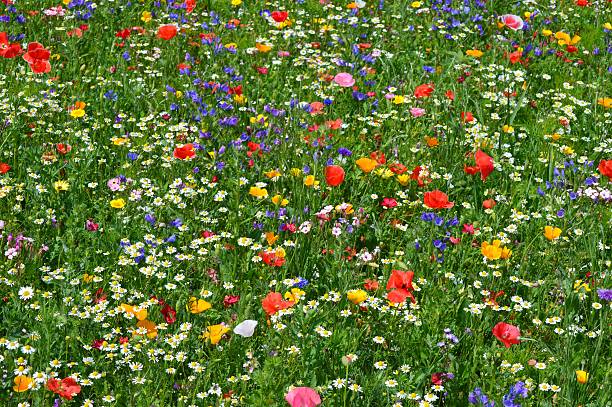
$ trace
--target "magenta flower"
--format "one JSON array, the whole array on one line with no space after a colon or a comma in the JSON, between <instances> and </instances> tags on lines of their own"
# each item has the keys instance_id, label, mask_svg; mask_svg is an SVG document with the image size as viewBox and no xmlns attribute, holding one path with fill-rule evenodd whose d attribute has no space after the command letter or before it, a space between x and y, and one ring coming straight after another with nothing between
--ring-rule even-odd
<instances>
[{"instance_id":1,"label":"magenta flower","mask_svg":"<svg viewBox=\"0 0 612 407\"><path fill-rule=\"evenodd\" d=\"M340 86L343 87L350 87L354 85L355 84L355 80L351 74L350 73L346 73L342 72L344 73L338 73L334 78L334 82Z\"/></svg>"}]
</instances>

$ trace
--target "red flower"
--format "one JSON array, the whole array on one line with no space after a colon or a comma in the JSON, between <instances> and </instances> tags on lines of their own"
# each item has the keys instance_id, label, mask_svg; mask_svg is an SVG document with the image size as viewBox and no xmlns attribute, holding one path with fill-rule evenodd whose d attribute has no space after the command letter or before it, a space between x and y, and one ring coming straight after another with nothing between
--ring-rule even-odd
<instances>
[{"instance_id":1,"label":"red flower","mask_svg":"<svg viewBox=\"0 0 612 407\"><path fill-rule=\"evenodd\" d=\"M495 205L496 207L497 202L493 199L488 199L484 201L483 202L483 208L488 209L492 209Z\"/></svg>"},{"instance_id":2,"label":"red flower","mask_svg":"<svg viewBox=\"0 0 612 407\"><path fill-rule=\"evenodd\" d=\"M258 73L264 75L268 74L268 68L264 67L258 67L256 68L258 72Z\"/></svg>"},{"instance_id":3,"label":"red flower","mask_svg":"<svg viewBox=\"0 0 612 407\"><path fill-rule=\"evenodd\" d=\"M373 279L366 279L364 283L364 288L369 291L376 291L379 287L379 282Z\"/></svg>"},{"instance_id":4,"label":"red flower","mask_svg":"<svg viewBox=\"0 0 612 407\"><path fill-rule=\"evenodd\" d=\"M174 25L164 25L159 27L157 35L160 38L165 40L169 40L173 38L177 35L178 31L177 27Z\"/></svg>"},{"instance_id":5,"label":"red flower","mask_svg":"<svg viewBox=\"0 0 612 407\"><path fill-rule=\"evenodd\" d=\"M45 49L43 45L37 42L32 43L28 44L27 52L23 55L23 59L29 64L33 72L38 74L42 73L46 73L50 71L51 67L49 62L50 54L49 50Z\"/></svg>"},{"instance_id":6,"label":"red flower","mask_svg":"<svg viewBox=\"0 0 612 407\"><path fill-rule=\"evenodd\" d=\"M393 198L383 198L382 203L381 201L381 206L386 209L389 209L397 206L397 201Z\"/></svg>"},{"instance_id":7,"label":"red flower","mask_svg":"<svg viewBox=\"0 0 612 407\"><path fill-rule=\"evenodd\" d=\"M400 163L394 163L390 165L389 168L394 174L400 175L404 173L408 170L406 166Z\"/></svg>"},{"instance_id":8,"label":"red flower","mask_svg":"<svg viewBox=\"0 0 612 407\"><path fill-rule=\"evenodd\" d=\"M190 144L185 144L184 146L175 148L175 149L173 154L175 158L183 160L188 158L192 158L195 156L195 152L193 148L193 144L189 143Z\"/></svg>"},{"instance_id":9,"label":"red flower","mask_svg":"<svg viewBox=\"0 0 612 407\"><path fill-rule=\"evenodd\" d=\"M130 30L126 28L117 32L115 35L115 37L125 39L129 37L131 33L131 31Z\"/></svg>"},{"instance_id":10,"label":"red flower","mask_svg":"<svg viewBox=\"0 0 612 407\"><path fill-rule=\"evenodd\" d=\"M424 204L428 207L434 209L442 209L440 208L448 209L454 206L454 202L449 202L446 194L438 190L436 190L429 192L424 193Z\"/></svg>"},{"instance_id":11,"label":"red flower","mask_svg":"<svg viewBox=\"0 0 612 407\"><path fill-rule=\"evenodd\" d=\"M481 174L481 178L484 182L488 176L493 172L494 168L494 163L493 158L488 155L480 150L478 150L475 155L475 160L479 170Z\"/></svg>"},{"instance_id":12,"label":"red flower","mask_svg":"<svg viewBox=\"0 0 612 407\"><path fill-rule=\"evenodd\" d=\"M166 303L164 303L164 305L161 310L161 312L163 315L167 324L172 324L177 321L176 320L176 310Z\"/></svg>"},{"instance_id":13,"label":"red flower","mask_svg":"<svg viewBox=\"0 0 612 407\"><path fill-rule=\"evenodd\" d=\"M288 17L288 12L286 11L274 11L271 14L271 16L274 20L275 22L280 23L285 21Z\"/></svg>"},{"instance_id":14,"label":"red flower","mask_svg":"<svg viewBox=\"0 0 612 407\"><path fill-rule=\"evenodd\" d=\"M453 91L451 90L447 90L445 94L445 95L449 100L454 101L455 97L455 95Z\"/></svg>"},{"instance_id":15,"label":"red flower","mask_svg":"<svg viewBox=\"0 0 612 407\"><path fill-rule=\"evenodd\" d=\"M240 297L241 296L235 295L226 295L223 301L225 309L226 308L228 308L239 301Z\"/></svg>"},{"instance_id":16,"label":"red flower","mask_svg":"<svg viewBox=\"0 0 612 407\"><path fill-rule=\"evenodd\" d=\"M414 96L417 98L423 98L428 97L433 93L434 89L434 87L432 83L428 84L423 84L416 87L414 92Z\"/></svg>"},{"instance_id":17,"label":"red flower","mask_svg":"<svg viewBox=\"0 0 612 407\"><path fill-rule=\"evenodd\" d=\"M469 123L473 121L474 119L474 117L472 113L470 112L461 112L461 118L463 122Z\"/></svg>"},{"instance_id":18,"label":"red flower","mask_svg":"<svg viewBox=\"0 0 612 407\"><path fill-rule=\"evenodd\" d=\"M473 235L475 232L474 226L471 224L464 224L462 229L462 233Z\"/></svg>"},{"instance_id":19,"label":"red flower","mask_svg":"<svg viewBox=\"0 0 612 407\"><path fill-rule=\"evenodd\" d=\"M268 316L272 315L281 310L289 308L294 305L294 301L287 301L283 300L282 295L276 292L269 292L266 297L262 301L262 306L264 310Z\"/></svg>"},{"instance_id":20,"label":"red flower","mask_svg":"<svg viewBox=\"0 0 612 407\"><path fill-rule=\"evenodd\" d=\"M384 153L380 151L375 151L371 153L370 154L370 158L376 161L377 161L377 163L381 165L386 163L386 157Z\"/></svg>"},{"instance_id":21,"label":"red flower","mask_svg":"<svg viewBox=\"0 0 612 407\"><path fill-rule=\"evenodd\" d=\"M576 0L576 5L580 7L587 7L589 4L588 0Z\"/></svg>"},{"instance_id":22,"label":"red flower","mask_svg":"<svg viewBox=\"0 0 612 407\"><path fill-rule=\"evenodd\" d=\"M268 252L264 251L259 253L259 257L261 257L264 263L270 266L275 267L281 267L285 262L285 258L283 257L278 257L275 252Z\"/></svg>"},{"instance_id":23,"label":"red flower","mask_svg":"<svg viewBox=\"0 0 612 407\"><path fill-rule=\"evenodd\" d=\"M186 11L188 13L190 13L195 9L196 5L196 1L194 0L187 0L185 1Z\"/></svg>"},{"instance_id":24,"label":"red flower","mask_svg":"<svg viewBox=\"0 0 612 407\"><path fill-rule=\"evenodd\" d=\"M414 304L415 300L412 292L414 288L412 282L414 275L414 271L408 271L392 270L392 273L389 278L386 288L388 290L394 289L387 295L388 300L394 303L402 303L409 297Z\"/></svg>"},{"instance_id":25,"label":"red flower","mask_svg":"<svg viewBox=\"0 0 612 407\"><path fill-rule=\"evenodd\" d=\"M345 178L345 172L343 168L339 166L335 165L330 165L325 168L325 173L326 183L330 186L335 187L341 185Z\"/></svg>"},{"instance_id":26,"label":"red flower","mask_svg":"<svg viewBox=\"0 0 612 407\"><path fill-rule=\"evenodd\" d=\"M612 180L612 160L601 160L598 167L599 172L604 176L608 177L609 180ZM2 172L1 170L0 168L0 172Z\"/></svg>"},{"instance_id":27,"label":"red flower","mask_svg":"<svg viewBox=\"0 0 612 407\"><path fill-rule=\"evenodd\" d=\"M0 56L6 58L13 58L20 54L22 51L20 44L16 43L10 44L8 40L8 36L6 32L0 32Z\"/></svg>"},{"instance_id":28,"label":"red flower","mask_svg":"<svg viewBox=\"0 0 612 407\"><path fill-rule=\"evenodd\" d=\"M0 174L4 174L8 172L11 168L12 167L8 164L3 162L0 162Z\"/></svg>"},{"instance_id":29,"label":"red flower","mask_svg":"<svg viewBox=\"0 0 612 407\"><path fill-rule=\"evenodd\" d=\"M72 400L72 397L79 394L81 390L81 386L77 384L74 378L70 377L63 378L61 381L55 378L51 378L48 380L46 385L48 389L59 395L61 397L68 400Z\"/></svg>"},{"instance_id":30,"label":"red flower","mask_svg":"<svg viewBox=\"0 0 612 407\"><path fill-rule=\"evenodd\" d=\"M64 155L70 152L72 148L69 144L59 143L56 146L57 151L61 154Z\"/></svg>"},{"instance_id":31,"label":"red flower","mask_svg":"<svg viewBox=\"0 0 612 407\"><path fill-rule=\"evenodd\" d=\"M503 322L499 322L493 327L492 332L494 336L502 342L507 349L513 344L519 344L520 331L518 327Z\"/></svg>"},{"instance_id":32,"label":"red flower","mask_svg":"<svg viewBox=\"0 0 612 407\"><path fill-rule=\"evenodd\" d=\"M424 169L420 166L416 166L413 170L410 177L412 180L416 180L419 187L425 186L424 185L424 181L422 177L421 176L421 171Z\"/></svg>"}]
</instances>

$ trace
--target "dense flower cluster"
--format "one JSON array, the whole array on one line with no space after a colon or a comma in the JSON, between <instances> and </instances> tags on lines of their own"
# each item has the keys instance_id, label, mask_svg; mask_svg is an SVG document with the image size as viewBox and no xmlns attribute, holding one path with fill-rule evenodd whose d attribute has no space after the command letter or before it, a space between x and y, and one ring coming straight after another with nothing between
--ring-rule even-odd
<instances>
[{"instance_id":1,"label":"dense flower cluster","mask_svg":"<svg viewBox=\"0 0 612 407\"><path fill-rule=\"evenodd\" d=\"M484 0L354 1L308 0L255 2L239 0L89 1L0 0L0 385L0 405L13 406L420 406L602 406L612 398L609 382L611 284L612 206L612 25L609 0L488 2Z\"/></svg>"}]
</instances>

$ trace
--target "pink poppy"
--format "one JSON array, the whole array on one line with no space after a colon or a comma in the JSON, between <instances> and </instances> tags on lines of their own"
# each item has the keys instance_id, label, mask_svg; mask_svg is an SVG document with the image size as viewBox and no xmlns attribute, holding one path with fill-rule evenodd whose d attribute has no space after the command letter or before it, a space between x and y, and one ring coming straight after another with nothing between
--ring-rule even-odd
<instances>
[{"instance_id":1,"label":"pink poppy","mask_svg":"<svg viewBox=\"0 0 612 407\"><path fill-rule=\"evenodd\" d=\"M426 111L422 108L414 107L410 109L410 111L411 115L416 118L416 117L420 117L424 115Z\"/></svg>"},{"instance_id":2,"label":"pink poppy","mask_svg":"<svg viewBox=\"0 0 612 407\"><path fill-rule=\"evenodd\" d=\"M334 82L340 86L343 87L350 87L354 85L355 84L355 80L351 74L350 73L346 73L342 72L344 73L338 73L334 78Z\"/></svg>"},{"instance_id":3,"label":"pink poppy","mask_svg":"<svg viewBox=\"0 0 612 407\"><path fill-rule=\"evenodd\" d=\"M500 18L503 24L512 30L516 31L522 29L524 24L522 19L519 16L510 14L505 14L507 15L502 15Z\"/></svg>"},{"instance_id":4,"label":"pink poppy","mask_svg":"<svg viewBox=\"0 0 612 407\"><path fill-rule=\"evenodd\" d=\"M321 399L319 395L312 388L306 387L297 387L292 390L285 396L285 400L288 402L291 407L315 407L321 404Z\"/></svg>"}]
</instances>

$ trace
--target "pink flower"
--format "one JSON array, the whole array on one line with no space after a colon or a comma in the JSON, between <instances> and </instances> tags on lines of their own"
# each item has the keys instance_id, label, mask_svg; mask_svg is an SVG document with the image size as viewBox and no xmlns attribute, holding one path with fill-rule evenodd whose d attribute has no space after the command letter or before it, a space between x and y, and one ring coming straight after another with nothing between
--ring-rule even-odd
<instances>
[{"instance_id":1,"label":"pink flower","mask_svg":"<svg viewBox=\"0 0 612 407\"><path fill-rule=\"evenodd\" d=\"M355 84L355 80L350 73L343 73L345 72L337 74L334 78L334 82L340 86L343 87L350 87L354 85Z\"/></svg>"},{"instance_id":2,"label":"pink flower","mask_svg":"<svg viewBox=\"0 0 612 407\"><path fill-rule=\"evenodd\" d=\"M116 191L120 189L121 180L118 178L111 178L107 183L108 188L112 191Z\"/></svg>"},{"instance_id":3,"label":"pink flower","mask_svg":"<svg viewBox=\"0 0 612 407\"><path fill-rule=\"evenodd\" d=\"M315 407L321 404L321 399L319 395L311 388L307 387L297 387L292 390L285 396L285 400L288 402L291 407Z\"/></svg>"},{"instance_id":4,"label":"pink flower","mask_svg":"<svg viewBox=\"0 0 612 407\"><path fill-rule=\"evenodd\" d=\"M382 203L381 201L381 206L386 209L392 208L397 206L397 201L393 198L383 198Z\"/></svg>"},{"instance_id":5,"label":"pink flower","mask_svg":"<svg viewBox=\"0 0 612 407\"><path fill-rule=\"evenodd\" d=\"M414 107L410 109L410 111L411 115L416 118L416 117L420 117L424 115L426 111L422 108Z\"/></svg>"},{"instance_id":6,"label":"pink flower","mask_svg":"<svg viewBox=\"0 0 612 407\"><path fill-rule=\"evenodd\" d=\"M502 15L500 18L503 24L514 31L519 30L523 28L523 21L520 16L509 14L505 14L507 15Z\"/></svg>"}]
</instances>

